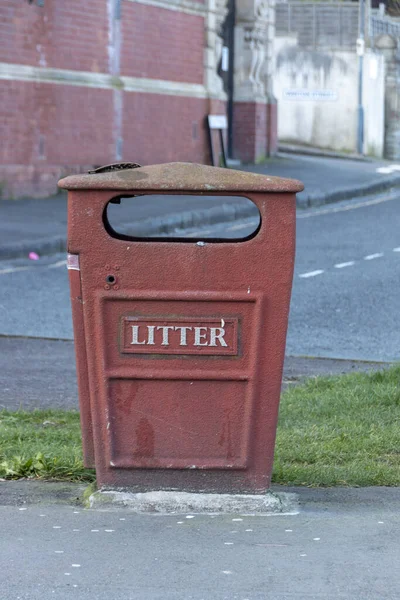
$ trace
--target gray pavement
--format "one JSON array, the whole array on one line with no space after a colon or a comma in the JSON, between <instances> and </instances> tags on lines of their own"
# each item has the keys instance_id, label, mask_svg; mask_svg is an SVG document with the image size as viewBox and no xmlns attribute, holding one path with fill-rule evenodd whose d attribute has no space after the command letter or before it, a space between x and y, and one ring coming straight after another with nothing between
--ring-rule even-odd
<instances>
[{"instance_id":1,"label":"gray pavement","mask_svg":"<svg viewBox=\"0 0 400 600\"><path fill-rule=\"evenodd\" d=\"M125 510L88 510L80 507L77 500L82 494L82 487L29 482L6 482L0 492L0 517L2 521L2 542L0 546L1 600L96 599L105 600L256 600L398 600L400 585L400 488L326 489L283 488L299 496L299 513L270 516L185 514L167 515L138 515Z\"/></svg>"},{"instance_id":2,"label":"gray pavement","mask_svg":"<svg viewBox=\"0 0 400 600\"><path fill-rule=\"evenodd\" d=\"M270 159L263 164L243 167L247 170L276 176L297 178L305 182L305 189L298 197L299 207L318 205L361 196L400 186L400 173L395 170L389 173L377 172L382 166L387 167L389 163L382 161L362 161L283 154L278 157ZM256 212L253 204L243 199L233 198L216 199L211 197L158 196L124 200L121 207L114 205L110 207L111 218L121 231L136 235L157 234L174 231L178 228L198 227L210 224L227 222L241 218L254 216ZM67 213L65 193L45 200L29 199L15 201L0 200L0 259L25 256L32 251L42 254L56 253L65 250Z\"/></svg>"}]
</instances>

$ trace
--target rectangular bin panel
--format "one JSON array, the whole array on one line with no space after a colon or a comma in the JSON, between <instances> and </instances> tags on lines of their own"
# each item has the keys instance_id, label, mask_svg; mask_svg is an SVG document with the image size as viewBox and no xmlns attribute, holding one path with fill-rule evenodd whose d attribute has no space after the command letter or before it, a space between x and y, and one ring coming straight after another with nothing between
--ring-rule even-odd
<instances>
[{"instance_id":1,"label":"rectangular bin panel","mask_svg":"<svg viewBox=\"0 0 400 600\"><path fill-rule=\"evenodd\" d=\"M246 397L248 385L246 381L210 381L206 380L166 381L161 385L159 380L117 380L110 380L108 398L109 431L111 452L111 466L122 468L168 468L173 469L190 468L244 468L246 464L246 454L250 412L250 398Z\"/></svg>"}]
</instances>

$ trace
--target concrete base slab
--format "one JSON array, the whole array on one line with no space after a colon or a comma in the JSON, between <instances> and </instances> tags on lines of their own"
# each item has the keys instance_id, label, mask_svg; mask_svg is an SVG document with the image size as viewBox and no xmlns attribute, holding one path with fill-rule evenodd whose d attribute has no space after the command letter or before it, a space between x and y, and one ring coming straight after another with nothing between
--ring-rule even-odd
<instances>
[{"instance_id":1,"label":"concrete base slab","mask_svg":"<svg viewBox=\"0 0 400 600\"><path fill-rule=\"evenodd\" d=\"M125 508L137 513L148 513L173 514L193 512L197 514L204 513L215 514L238 513L245 515L295 514L299 513L297 494L284 492L269 492L260 495L220 494L207 494L169 491L156 491L141 493L135 493L127 491L101 489L88 497L88 508Z\"/></svg>"}]
</instances>

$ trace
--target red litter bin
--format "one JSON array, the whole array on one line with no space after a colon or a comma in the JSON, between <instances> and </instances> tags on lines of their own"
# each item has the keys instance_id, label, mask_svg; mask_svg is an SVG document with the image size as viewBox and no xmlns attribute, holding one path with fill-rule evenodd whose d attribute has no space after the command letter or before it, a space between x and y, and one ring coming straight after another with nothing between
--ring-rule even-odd
<instances>
[{"instance_id":1,"label":"red litter bin","mask_svg":"<svg viewBox=\"0 0 400 600\"><path fill-rule=\"evenodd\" d=\"M295 253L295 194L303 189L301 182L181 162L136 168L124 168L136 165L115 165L91 174L70 176L61 180L59 186L68 190L68 257L85 465L95 466L99 488L128 488L133 491L172 490L230 493L262 493L270 486ZM146 202L144 196L153 194L220 195L243 196L255 202L262 219L256 234L243 241L197 241L190 239L145 239L117 237L107 224L106 208L111 199L141 195L131 202Z\"/></svg>"}]
</instances>

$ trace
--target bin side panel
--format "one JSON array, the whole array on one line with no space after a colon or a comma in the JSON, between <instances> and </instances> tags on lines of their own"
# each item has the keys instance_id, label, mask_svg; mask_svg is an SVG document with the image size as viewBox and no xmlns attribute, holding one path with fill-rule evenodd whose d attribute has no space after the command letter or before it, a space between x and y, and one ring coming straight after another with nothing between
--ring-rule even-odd
<instances>
[{"instance_id":1,"label":"bin side panel","mask_svg":"<svg viewBox=\"0 0 400 600\"><path fill-rule=\"evenodd\" d=\"M70 288L70 294L75 346L76 365L80 413L84 466L88 468L95 468L95 456L91 413L88 369L84 326L83 303L79 265L79 255L74 255L68 254L68 269Z\"/></svg>"}]
</instances>

